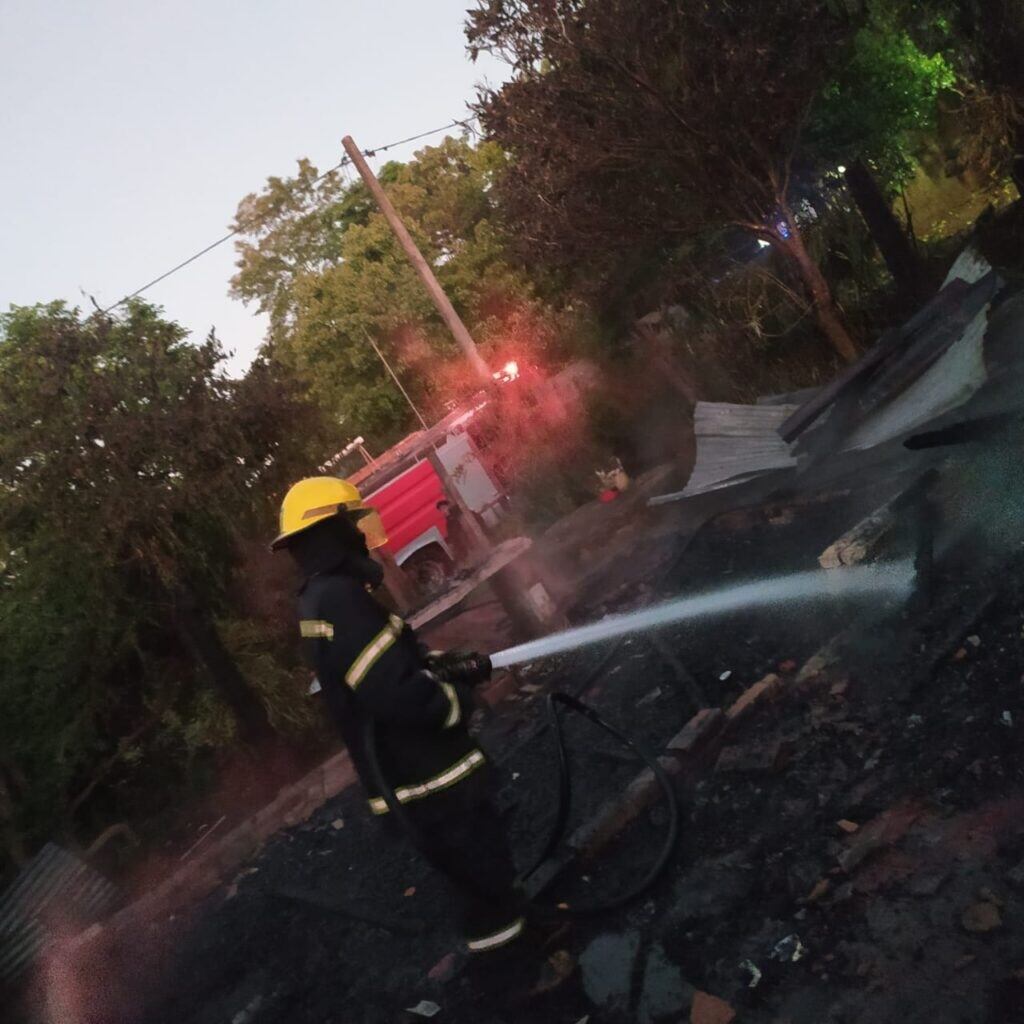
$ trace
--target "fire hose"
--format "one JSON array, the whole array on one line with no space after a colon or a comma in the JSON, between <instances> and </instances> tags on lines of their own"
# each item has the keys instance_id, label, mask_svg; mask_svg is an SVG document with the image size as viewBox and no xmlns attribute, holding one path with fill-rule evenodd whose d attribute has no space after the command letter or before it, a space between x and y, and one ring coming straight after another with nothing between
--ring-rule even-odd
<instances>
[{"instance_id":1,"label":"fire hose","mask_svg":"<svg viewBox=\"0 0 1024 1024\"><path fill-rule=\"evenodd\" d=\"M571 793L571 775L558 704L578 713L609 734L637 756L652 772L668 804L668 818L665 839L652 865L639 880L623 892L611 897L580 906L559 905L557 909L564 913L575 915L591 914L613 910L632 902L654 884L668 863L677 842L679 829L679 808L673 783L656 758L644 751L635 741L603 718L594 708L568 693L556 691L546 695L545 707L549 725L555 737L558 772L558 800L554 821L541 852L528 869L519 876L518 883L523 885L556 850L564 835L568 819ZM398 798L393 787L386 778L378 760L374 725L371 720L366 726L364 736L365 752L372 778L394 819L410 838L427 861L432 863L431 853L419 829ZM472 880L460 878L459 883L472 889ZM598 671L604 667L607 659L603 659Z\"/></svg>"}]
</instances>

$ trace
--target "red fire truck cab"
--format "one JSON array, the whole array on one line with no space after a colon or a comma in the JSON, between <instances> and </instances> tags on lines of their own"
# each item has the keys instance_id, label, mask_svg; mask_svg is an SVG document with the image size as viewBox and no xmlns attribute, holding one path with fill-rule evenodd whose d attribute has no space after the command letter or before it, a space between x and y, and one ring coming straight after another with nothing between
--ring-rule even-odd
<instances>
[{"instance_id":1,"label":"red fire truck cab","mask_svg":"<svg viewBox=\"0 0 1024 1024\"><path fill-rule=\"evenodd\" d=\"M440 479L430 462L424 459L415 463L388 483L364 495L364 500L378 511L388 536L388 542L384 549L412 576L420 590L432 591L443 585L455 563L455 555L449 543L449 525L446 510L448 502Z\"/></svg>"},{"instance_id":2,"label":"red fire truck cab","mask_svg":"<svg viewBox=\"0 0 1024 1024\"><path fill-rule=\"evenodd\" d=\"M500 516L504 495L493 478L467 428L478 408L473 407L452 413L430 429L412 434L346 478L361 490L364 500L378 510L388 535L386 550L424 593L430 593L442 588L464 555L457 520L457 509L452 508L441 480L428 456L436 457L466 506L485 523L494 524Z\"/></svg>"}]
</instances>

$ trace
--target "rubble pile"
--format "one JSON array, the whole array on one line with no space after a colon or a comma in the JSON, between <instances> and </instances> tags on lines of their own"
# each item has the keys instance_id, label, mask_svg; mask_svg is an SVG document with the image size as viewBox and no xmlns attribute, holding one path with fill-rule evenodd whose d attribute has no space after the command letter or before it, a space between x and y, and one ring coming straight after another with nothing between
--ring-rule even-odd
<instances>
[{"instance_id":1,"label":"rubble pile","mask_svg":"<svg viewBox=\"0 0 1024 1024\"><path fill-rule=\"evenodd\" d=\"M1024 777L1019 730L1024 701L1024 591L1009 574L1008 586L949 658L909 694L897 686L880 698L890 665L878 663L882 689L844 676L841 667L810 681L778 703L760 706L735 746L722 751L712 774L694 787L690 866L682 873L659 928L664 946L692 981L728 999L744 1020L962 1022L1005 1024L1019 1020L1024 985L1024 929L1018 921L1024 897Z\"/></svg>"}]
</instances>

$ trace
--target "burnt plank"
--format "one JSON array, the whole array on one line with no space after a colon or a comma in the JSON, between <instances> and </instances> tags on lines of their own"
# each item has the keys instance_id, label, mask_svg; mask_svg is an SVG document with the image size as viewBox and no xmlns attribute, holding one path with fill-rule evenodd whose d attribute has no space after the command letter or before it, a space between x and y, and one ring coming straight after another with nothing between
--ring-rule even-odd
<instances>
[{"instance_id":1,"label":"burnt plank","mask_svg":"<svg viewBox=\"0 0 1024 1024\"><path fill-rule=\"evenodd\" d=\"M1002 286L1002 281L993 269L968 288L956 308L940 319L927 325L904 351L888 366L884 368L865 390L861 406L866 410L883 404L903 391L943 355L963 334L967 326L994 297Z\"/></svg>"}]
</instances>

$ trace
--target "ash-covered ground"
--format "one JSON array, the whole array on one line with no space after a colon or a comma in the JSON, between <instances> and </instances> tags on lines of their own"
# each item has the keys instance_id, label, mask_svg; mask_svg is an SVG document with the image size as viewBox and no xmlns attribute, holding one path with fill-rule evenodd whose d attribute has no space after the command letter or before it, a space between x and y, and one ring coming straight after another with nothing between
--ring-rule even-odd
<instances>
[{"instance_id":1,"label":"ash-covered ground","mask_svg":"<svg viewBox=\"0 0 1024 1024\"><path fill-rule=\"evenodd\" d=\"M853 1024L861 1022L1008 1024L1024 1020L1024 796L1020 736L1024 721L1024 590L1017 556L991 567L953 562L935 578L931 599L906 610L848 604L749 610L661 635L713 706L724 706L768 671L781 672L788 685L729 736L721 758L677 779L683 834L665 875L638 902L615 913L576 918L557 943L579 967L567 983L534 1005L513 1009L492 1000L484 1004L449 956L458 944L449 916L450 895L408 842L370 818L357 787L347 790L306 823L271 840L228 887L104 954L71 988L80 1024L111 1021L156 1024L314 1024L416 1020L405 1009L429 1000L442 1022L607 1022L750 1021L759 1024ZM698 710L664 657L644 636L624 642L601 673L593 673L608 651L599 647L525 670L519 694L485 716L481 739L501 767L500 799L521 864L531 861L551 824L556 794L553 736L543 727L542 698L551 688L576 692L654 753ZM879 501L878 493L792 505L777 502L713 520L691 537L661 531L661 549L634 552L634 566L599 592L582 593L574 617L582 620L688 590L813 567L820 551ZM544 898L580 902L621 891L649 866L665 834L666 808L656 803L591 863L573 863ZM574 782L570 830L620 793L642 766L585 721L565 722ZM793 670L838 633L843 637L830 670L797 686Z\"/></svg>"}]
</instances>

